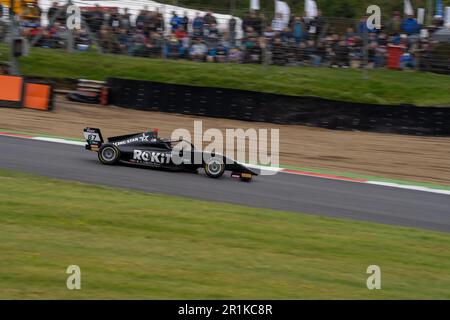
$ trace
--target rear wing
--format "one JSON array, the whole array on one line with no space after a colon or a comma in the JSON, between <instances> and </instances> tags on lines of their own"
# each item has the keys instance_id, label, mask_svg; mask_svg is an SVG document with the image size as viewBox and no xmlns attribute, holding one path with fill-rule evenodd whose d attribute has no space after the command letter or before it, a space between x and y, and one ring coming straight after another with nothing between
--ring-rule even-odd
<instances>
[{"instance_id":1,"label":"rear wing","mask_svg":"<svg viewBox=\"0 0 450 320\"><path fill-rule=\"evenodd\" d=\"M94 128L85 128L83 133L85 138L86 142L85 148L88 150L98 152L99 149L104 142L100 129Z\"/></svg>"}]
</instances>

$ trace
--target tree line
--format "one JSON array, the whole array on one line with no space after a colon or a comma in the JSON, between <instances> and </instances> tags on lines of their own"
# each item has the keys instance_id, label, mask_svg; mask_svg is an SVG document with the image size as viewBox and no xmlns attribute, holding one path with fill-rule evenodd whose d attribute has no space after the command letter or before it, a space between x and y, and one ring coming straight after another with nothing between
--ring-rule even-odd
<instances>
[{"instance_id":1,"label":"tree line","mask_svg":"<svg viewBox=\"0 0 450 320\"><path fill-rule=\"evenodd\" d=\"M365 12L369 5L380 5L383 17L390 17L394 11L399 11L403 14L403 0L316 0L318 8L324 16L332 17L353 18L360 18ZM219 1L213 0L164 0L165 4L173 4L197 9L210 10L222 13L230 13L230 11L239 16L248 12L250 0L223 0ZM302 15L304 11L304 0L284 0L290 7L293 14ZM274 0L260 0L261 10L270 18L273 13L274 9ZM417 13L417 8L427 8L428 0L411 0L413 7ZM450 6L450 0L443 0L444 6ZM435 5L433 0L433 11Z\"/></svg>"}]
</instances>

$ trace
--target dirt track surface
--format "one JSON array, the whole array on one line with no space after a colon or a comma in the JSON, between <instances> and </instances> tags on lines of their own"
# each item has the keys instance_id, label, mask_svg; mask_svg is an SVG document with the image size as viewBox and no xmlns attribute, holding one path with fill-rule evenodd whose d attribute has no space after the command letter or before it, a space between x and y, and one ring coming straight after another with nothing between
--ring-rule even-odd
<instances>
[{"instance_id":1,"label":"dirt track surface","mask_svg":"<svg viewBox=\"0 0 450 320\"><path fill-rule=\"evenodd\" d=\"M194 120L203 120L203 131L209 128L216 128L223 131L228 128L275 128L280 129L280 161L283 165L357 173L376 176L438 183L450 185L450 138L421 137L357 132L336 131L298 126L248 122L141 111L125 109L111 106L105 107L67 102L64 97L57 97L55 111L49 112L21 109L0 109L0 128L35 133L44 133L67 137L82 138L82 128L88 126L101 128L105 137L143 131L154 128L159 128L161 137L169 137L174 129L181 128L193 130Z\"/></svg>"}]
</instances>

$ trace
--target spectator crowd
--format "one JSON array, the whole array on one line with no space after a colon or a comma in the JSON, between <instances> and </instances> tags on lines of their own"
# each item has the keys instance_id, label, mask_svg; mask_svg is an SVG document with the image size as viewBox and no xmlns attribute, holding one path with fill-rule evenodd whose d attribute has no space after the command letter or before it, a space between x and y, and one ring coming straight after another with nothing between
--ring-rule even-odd
<instances>
[{"instance_id":1,"label":"spectator crowd","mask_svg":"<svg viewBox=\"0 0 450 320\"><path fill-rule=\"evenodd\" d=\"M305 65L350 68L359 68L366 65L375 68L387 66L389 46L397 46L401 48L400 65L401 69L416 68L419 56L425 56L435 45L428 34L442 27L443 21L435 20L432 28L428 28L424 35L423 28L413 16L402 17L397 11L380 30L368 30L365 16L359 22L352 20L322 18L320 12L316 18L311 18L292 15L289 20L276 15L271 22L262 13L254 11L243 18L241 22L234 18L229 19L226 28L219 28L217 19L211 11L203 15L199 13L191 19L187 13L181 16L173 11L170 21L165 22L161 12L143 9L134 20L127 9L120 13L116 8L104 8L96 7L82 12L85 23L82 29L74 31L74 47L79 50L87 50L93 46L101 47L102 52L133 56L175 59L188 59L194 61L248 63L284 65ZM66 46L67 32L64 11L55 3L48 11L49 26L42 28L38 24L24 25L23 35L33 40L39 34L39 40L34 45L52 48L60 48Z\"/></svg>"}]
</instances>

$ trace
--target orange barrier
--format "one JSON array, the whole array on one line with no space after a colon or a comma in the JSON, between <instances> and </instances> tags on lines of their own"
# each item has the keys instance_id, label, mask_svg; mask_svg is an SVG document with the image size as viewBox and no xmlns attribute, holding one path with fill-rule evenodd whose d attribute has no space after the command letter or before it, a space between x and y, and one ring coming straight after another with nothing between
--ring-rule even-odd
<instances>
[{"instance_id":1,"label":"orange barrier","mask_svg":"<svg viewBox=\"0 0 450 320\"><path fill-rule=\"evenodd\" d=\"M22 107L23 95L23 85L24 81L22 77L6 75L0 75L0 107L14 107L18 108Z\"/></svg>"},{"instance_id":2,"label":"orange barrier","mask_svg":"<svg viewBox=\"0 0 450 320\"><path fill-rule=\"evenodd\" d=\"M19 108L23 107L32 109L43 110L51 110L54 104L53 99L53 87L51 83L40 82L29 80L24 81L24 78L19 76L0 75L0 107L12 107Z\"/></svg>"},{"instance_id":3,"label":"orange barrier","mask_svg":"<svg viewBox=\"0 0 450 320\"><path fill-rule=\"evenodd\" d=\"M40 83L26 82L25 87L24 100L23 107L32 109L43 110L51 110L53 107L53 89L51 84L45 83Z\"/></svg>"}]
</instances>

